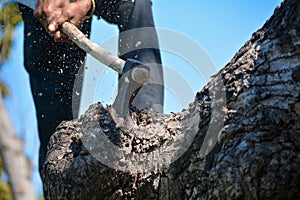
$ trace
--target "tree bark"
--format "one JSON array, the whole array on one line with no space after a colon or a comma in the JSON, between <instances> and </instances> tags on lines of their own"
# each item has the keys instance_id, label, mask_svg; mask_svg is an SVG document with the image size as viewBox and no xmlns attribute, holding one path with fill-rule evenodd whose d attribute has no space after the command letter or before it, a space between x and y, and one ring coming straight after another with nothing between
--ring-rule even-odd
<instances>
[{"instance_id":1,"label":"tree bark","mask_svg":"<svg viewBox=\"0 0 300 200\"><path fill-rule=\"evenodd\" d=\"M43 174L44 186L51 199L300 199L300 65L300 5L298 0L285 0L275 11L273 16L252 37L239 51L234 57L196 96L194 101L186 110L170 115L137 113L138 120L143 122L130 132L116 127L109 113L109 108L105 108L100 104L92 105L80 119L61 123L51 138ZM119 147L111 150L112 143ZM102 137L103 133L108 137L109 141Z\"/></svg>"},{"instance_id":2,"label":"tree bark","mask_svg":"<svg viewBox=\"0 0 300 200\"><path fill-rule=\"evenodd\" d=\"M30 161L25 157L23 149L24 146L22 142L17 136L15 132L7 111L4 106L2 102L1 89L0 92L0 117L1 115L0 124L0 153L3 161L3 165L4 169L7 174L12 191L14 199L19 200L33 200L37 199L35 193L34 188L31 181L31 172L32 170L30 166Z\"/></svg>"}]
</instances>

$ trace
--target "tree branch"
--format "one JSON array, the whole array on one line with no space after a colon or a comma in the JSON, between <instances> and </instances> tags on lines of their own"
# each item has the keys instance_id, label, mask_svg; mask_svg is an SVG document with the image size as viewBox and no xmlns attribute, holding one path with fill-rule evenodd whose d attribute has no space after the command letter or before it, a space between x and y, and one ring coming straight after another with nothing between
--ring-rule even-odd
<instances>
[{"instance_id":1,"label":"tree branch","mask_svg":"<svg viewBox=\"0 0 300 200\"><path fill-rule=\"evenodd\" d=\"M30 162L25 156L23 152L23 145L21 141L17 136L15 132L7 111L4 106L2 102L1 89L0 91L0 117L1 115L0 124L0 152L3 162L4 169L7 174L12 191L14 199L18 200L29 199L33 199L31 200L37 199L35 195L34 188L31 181L31 173Z\"/></svg>"},{"instance_id":2,"label":"tree branch","mask_svg":"<svg viewBox=\"0 0 300 200\"><path fill-rule=\"evenodd\" d=\"M146 115L148 124L129 131L120 130L115 125L109 113L109 108L105 108L100 104L92 105L86 113L77 121L63 122L51 138L43 175L45 189L53 199L200 199L221 199L225 197L229 199L300 199L300 174L299 170L300 162L300 95L299 69L300 51L300 5L297 0L285 0L261 29L256 32L234 57L196 96L194 101L187 109L172 115ZM113 144L118 147L111 150ZM136 114L141 118L141 113Z\"/></svg>"}]
</instances>

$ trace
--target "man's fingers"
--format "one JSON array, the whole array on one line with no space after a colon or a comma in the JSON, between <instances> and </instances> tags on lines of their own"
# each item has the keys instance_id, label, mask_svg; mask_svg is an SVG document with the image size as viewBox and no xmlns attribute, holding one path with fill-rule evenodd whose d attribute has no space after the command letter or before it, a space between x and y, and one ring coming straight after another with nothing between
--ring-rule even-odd
<instances>
[{"instance_id":1,"label":"man's fingers","mask_svg":"<svg viewBox=\"0 0 300 200\"><path fill-rule=\"evenodd\" d=\"M57 15L51 19L50 20L52 21L48 21L47 31L51 34L52 32L52 34L59 30L63 23L67 21L69 19L63 15L59 14Z\"/></svg>"},{"instance_id":2,"label":"man's fingers","mask_svg":"<svg viewBox=\"0 0 300 200\"><path fill-rule=\"evenodd\" d=\"M63 31L57 30L59 31L56 31L53 35L55 42L66 42L70 44L72 44L72 42L68 37L67 35L62 32Z\"/></svg>"},{"instance_id":3,"label":"man's fingers","mask_svg":"<svg viewBox=\"0 0 300 200\"><path fill-rule=\"evenodd\" d=\"M42 18L42 9L38 7L38 8L35 9L33 13L34 17L39 20Z\"/></svg>"},{"instance_id":4,"label":"man's fingers","mask_svg":"<svg viewBox=\"0 0 300 200\"><path fill-rule=\"evenodd\" d=\"M49 32L55 32L56 28L56 27L52 22L48 27Z\"/></svg>"},{"instance_id":5,"label":"man's fingers","mask_svg":"<svg viewBox=\"0 0 300 200\"><path fill-rule=\"evenodd\" d=\"M54 36L54 40L57 42L61 42L61 32L60 31L56 31Z\"/></svg>"},{"instance_id":6,"label":"man's fingers","mask_svg":"<svg viewBox=\"0 0 300 200\"><path fill-rule=\"evenodd\" d=\"M89 7L87 7L85 2L74 2L70 3L69 1L63 0L38 0L37 6L34 12L35 17L40 20L43 25L50 36L54 38L55 41L60 42L71 42L68 38L60 29L63 23L70 22L80 29L82 25ZM43 3L44 1L49 3Z\"/></svg>"},{"instance_id":7,"label":"man's fingers","mask_svg":"<svg viewBox=\"0 0 300 200\"><path fill-rule=\"evenodd\" d=\"M43 3L39 0L36 5L36 9L35 7L33 14L36 19L41 20L42 17L43 19L42 9Z\"/></svg>"}]
</instances>

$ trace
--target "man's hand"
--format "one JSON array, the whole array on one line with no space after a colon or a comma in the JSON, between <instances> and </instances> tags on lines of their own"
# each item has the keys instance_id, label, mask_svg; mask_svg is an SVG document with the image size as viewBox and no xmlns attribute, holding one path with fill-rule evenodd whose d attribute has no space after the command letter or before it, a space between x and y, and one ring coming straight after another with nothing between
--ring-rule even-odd
<instances>
[{"instance_id":1,"label":"man's hand","mask_svg":"<svg viewBox=\"0 0 300 200\"><path fill-rule=\"evenodd\" d=\"M67 36L62 33L60 29L63 23L67 21L72 23L80 29L85 18L88 12L92 5L92 0L76 0L75 2L71 2L68 0L39 0L37 4L36 8L34 12L34 16L41 22L45 29L50 35L54 37L55 41L67 41Z\"/></svg>"}]
</instances>

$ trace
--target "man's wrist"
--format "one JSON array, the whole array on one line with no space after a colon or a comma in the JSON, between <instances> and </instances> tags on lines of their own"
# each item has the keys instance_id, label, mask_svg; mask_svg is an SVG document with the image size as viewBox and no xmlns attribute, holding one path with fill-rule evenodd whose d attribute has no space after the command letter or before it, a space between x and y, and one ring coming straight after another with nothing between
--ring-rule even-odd
<instances>
[{"instance_id":1,"label":"man's wrist","mask_svg":"<svg viewBox=\"0 0 300 200\"><path fill-rule=\"evenodd\" d=\"M87 13L85 18L89 18L92 17L93 14L95 10L96 5L95 4L95 0L91 0L91 6L88 12Z\"/></svg>"}]
</instances>

